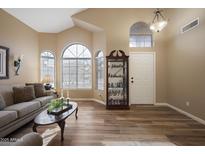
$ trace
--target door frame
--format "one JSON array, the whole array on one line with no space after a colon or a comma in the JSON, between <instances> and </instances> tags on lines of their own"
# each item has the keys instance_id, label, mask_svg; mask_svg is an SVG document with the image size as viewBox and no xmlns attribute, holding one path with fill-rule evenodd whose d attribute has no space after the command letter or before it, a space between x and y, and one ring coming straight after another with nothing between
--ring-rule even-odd
<instances>
[{"instance_id":1,"label":"door frame","mask_svg":"<svg viewBox=\"0 0 205 154\"><path fill-rule=\"evenodd\" d=\"M153 85L154 83L153 88L153 103L150 105L156 105L156 52L152 51L154 52L150 52L144 51L145 52L141 51L140 52L136 51L137 52L131 51L133 52L129 52L129 58L131 55L140 54L152 54L154 59L152 60L154 60L153 65L154 68L153 69L154 73L153 71L153 81L154 79ZM130 102L131 98L130 96L129 99L129 101L131 106L131 100ZM130 74L131 70L130 72L130 67L129 68L129 78L130 76ZM131 65L129 60L129 66L132 66ZM129 79L129 85L130 83L130 78ZM129 87L131 87L130 85Z\"/></svg>"}]
</instances>

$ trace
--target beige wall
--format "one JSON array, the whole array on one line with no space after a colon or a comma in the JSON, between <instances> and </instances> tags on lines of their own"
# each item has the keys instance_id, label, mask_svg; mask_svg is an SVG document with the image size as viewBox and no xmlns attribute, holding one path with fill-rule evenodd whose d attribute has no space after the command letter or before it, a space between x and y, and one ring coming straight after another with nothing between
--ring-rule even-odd
<instances>
[{"instance_id":1,"label":"beige wall","mask_svg":"<svg viewBox=\"0 0 205 154\"><path fill-rule=\"evenodd\" d=\"M52 52L56 53L57 49L57 34L53 33L39 33L39 51L42 52L46 50L52 51Z\"/></svg>"},{"instance_id":2,"label":"beige wall","mask_svg":"<svg viewBox=\"0 0 205 154\"><path fill-rule=\"evenodd\" d=\"M55 52L56 60L56 75L57 91L59 92L61 88L61 56L64 49L68 46L74 43L79 43L88 47L92 55L93 55L92 44L92 33L88 31L81 28L75 26L75 27L69 29L64 31L57 34L53 34L41 33L39 35L39 45L40 51L49 50ZM88 89L90 90L69 90L71 99L72 98L92 98L93 96L93 89ZM64 95L66 96L66 88L64 91Z\"/></svg>"},{"instance_id":3,"label":"beige wall","mask_svg":"<svg viewBox=\"0 0 205 154\"><path fill-rule=\"evenodd\" d=\"M112 49L120 49L125 50L128 55L129 52L148 51L152 51L156 52L156 62L157 80L156 82L157 102L167 102L199 117L205 119L204 104L205 94L204 96L205 87L204 83L205 77L205 73L204 69L205 63L204 57L205 57L204 47L205 33L204 26L205 28L205 9L166 9L165 12L169 19L169 23L165 30L159 33L154 33L154 47L149 49L145 48L129 48L129 29L131 25L138 21L143 21L149 23L152 19L153 9L89 9L72 17L82 24L87 24L84 26L95 27L95 32L89 32L93 29L86 30L76 26L57 34L38 33L22 23L2 10L0 10L0 17L1 21L0 32L0 45L5 46L10 48L10 79L6 80L0 80L0 84L9 84L31 82L35 82L39 80L39 51L48 50L55 52L57 65L57 89L59 92L61 79L60 60L63 49L70 44L74 42L77 42L87 46L94 57L96 53L100 48L107 56ZM94 59L93 60L93 88L89 90L72 90L70 93L71 97L76 98L94 98L102 100L105 100L105 96L99 96L100 91L95 89L95 70ZM200 17L200 24L196 29L180 35L180 27L195 17ZM13 58L14 54L19 55L24 54L24 59L19 76L14 76ZM96 32L97 28L105 30L102 32ZM188 100L190 104L189 107L185 105Z\"/></svg>"},{"instance_id":4,"label":"beige wall","mask_svg":"<svg viewBox=\"0 0 205 154\"><path fill-rule=\"evenodd\" d=\"M97 32L89 32L76 27L73 29L63 32L58 35L57 40L60 38L61 42L57 41L58 60L63 47L73 41L75 42L88 40L87 44L92 48L93 46L93 55L95 55L96 51L101 48L108 55L111 50L116 49L122 49L129 53L129 51L135 52L142 51L156 51L156 62L157 80L156 82L157 102L167 102L201 118L205 119L204 106L203 100L205 96L204 94L205 88L204 84L205 74L204 68L205 64L204 57L204 47L203 40L205 40L205 33L204 28L205 24L204 9L166 9L165 12L169 19L169 23L165 30L159 33L154 33L154 47L149 49L145 48L129 48L129 27L134 23L138 21L143 21L149 23L152 19L152 15L153 9L89 9L76 15L73 18L86 24L87 23L104 30L104 34ZM195 17L200 17L200 24L198 28L184 34L180 34L180 26L186 23ZM99 91L95 90L95 72L93 72L93 91L88 91L84 92L80 91L74 91L72 96L79 97L79 96L86 97L93 97L101 100L106 99L99 96ZM185 106L186 101L190 101L190 107ZM59 87L60 78L58 75L58 87ZM93 62L93 71L95 70L94 61ZM79 36L79 33L83 34L83 36ZM60 69L59 63L57 68ZM46 43L42 43L46 46Z\"/></svg>"},{"instance_id":5,"label":"beige wall","mask_svg":"<svg viewBox=\"0 0 205 154\"><path fill-rule=\"evenodd\" d=\"M73 43L79 43L86 46L90 51L92 56L93 56L92 49L92 33L88 31L78 27L73 27L73 28L66 30L58 34L57 39L57 53L58 51L57 58L57 87L59 88L61 84L60 82L61 80L61 74L60 59L64 48L69 45ZM70 97L75 98L92 98L93 96L92 89L88 90L69 90L70 92Z\"/></svg>"},{"instance_id":6,"label":"beige wall","mask_svg":"<svg viewBox=\"0 0 205 154\"><path fill-rule=\"evenodd\" d=\"M55 77L54 81L56 84L57 80L56 75L57 71L56 73L57 68L56 66L57 60L56 62L57 50L57 34L53 33L40 33L38 34L39 42L39 52L41 53L47 51L48 51L54 54L55 58L55 64L54 62L55 68ZM40 56L39 59L39 79L40 79L39 81L41 82L40 75L41 77L40 67L41 63L40 60Z\"/></svg>"},{"instance_id":7,"label":"beige wall","mask_svg":"<svg viewBox=\"0 0 205 154\"><path fill-rule=\"evenodd\" d=\"M89 9L73 16L74 19L83 20L83 21L94 25L104 29L106 36L106 54L108 55L110 51L116 49L120 49L124 50L128 55L130 51L134 52L143 51L152 51L156 52L156 63L157 67L156 72L157 70L156 80L157 78L156 85L156 94L157 102L166 102L167 93L166 88L167 81L166 74L166 68L167 64L166 57L166 45L164 40L165 36L165 31L160 33L154 33L153 38L154 36L154 41L155 47L147 49L145 48L129 48L129 28L136 22L142 21L148 23L152 21L154 9Z\"/></svg>"},{"instance_id":8,"label":"beige wall","mask_svg":"<svg viewBox=\"0 0 205 154\"><path fill-rule=\"evenodd\" d=\"M203 119L205 119L205 114L204 110L205 106L204 100L205 100L205 48L204 42L205 38L205 9L169 9L170 19L169 25L168 56L168 88L167 86L168 92L168 103L173 105L190 113ZM180 27L196 17L199 17L200 21L199 22L199 26L195 29L180 35ZM190 107L186 106L186 101L190 101Z\"/></svg>"},{"instance_id":9,"label":"beige wall","mask_svg":"<svg viewBox=\"0 0 205 154\"><path fill-rule=\"evenodd\" d=\"M1 9L0 10L0 19L1 23L0 28L0 45L3 46L10 48L9 69L9 79L4 80L0 80L0 85L5 84L21 84L27 82L34 82L38 81L39 73L39 59L38 38L38 33L19 21L18 20ZM19 72L20 76L15 76L15 71L13 63L14 63L14 55L19 57L22 53L24 56L23 62Z\"/></svg>"},{"instance_id":10,"label":"beige wall","mask_svg":"<svg viewBox=\"0 0 205 154\"><path fill-rule=\"evenodd\" d=\"M152 9L89 9L81 13L73 17L76 18L80 15L80 17L86 15L85 21L90 23L88 24L94 24L105 30L104 32L91 32L87 30L78 27L74 27L57 34L39 33L38 37L36 32L25 26L28 29L35 34L37 40L39 36L39 51L50 50L55 52L57 65L56 69L57 89L59 92L61 79L60 61L61 55L64 47L74 42L78 42L83 44L87 46L91 51L93 57L97 51L100 47L107 56L112 49L124 49L128 54L128 51L157 51L157 102L166 102L166 87L165 89L166 82L165 67L166 69L164 50L162 46L162 42L157 40L162 40L160 35L155 36L155 47L150 49L137 49L129 48L128 44L129 36L129 29L131 25L138 21L143 21L147 22L151 20ZM89 90L71 90L71 97L91 98L92 97L99 99L105 100L105 94L99 91L95 90L95 72L94 59L93 62L93 89ZM32 80L35 76L28 77L30 81L36 81L40 75L38 71L40 67L39 54L34 56L32 54L31 57L36 57L35 64L35 71L38 77ZM25 48L25 46L34 44L36 42L26 38L25 41L29 41L21 48ZM28 73L25 73L24 77L31 75ZM25 65L25 67L31 67L31 65ZM33 35L26 35L26 37L30 37ZM14 19L15 21L20 23L18 20ZM38 47L32 47L33 50ZM27 72L28 69L23 69ZM99 93L104 96L99 96ZM115 18L119 16L122 18ZM19 82L18 79L14 81ZM33 52L29 52L30 55ZM25 80L23 78L22 82Z\"/></svg>"}]
</instances>

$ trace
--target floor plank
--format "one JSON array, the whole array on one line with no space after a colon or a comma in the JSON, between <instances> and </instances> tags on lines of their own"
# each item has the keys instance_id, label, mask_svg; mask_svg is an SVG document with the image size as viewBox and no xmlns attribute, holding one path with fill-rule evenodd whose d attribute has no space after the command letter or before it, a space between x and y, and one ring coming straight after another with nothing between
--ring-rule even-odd
<instances>
[{"instance_id":1,"label":"floor plank","mask_svg":"<svg viewBox=\"0 0 205 154\"><path fill-rule=\"evenodd\" d=\"M183 115L168 107L161 106L143 105L132 105L130 110L106 110L104 105L98 103L92 102L78 102L79 105L78 120L75 120L74 114L66 120L66 126L64 134L64 140L62 143L60 140L60 130L57 125L53 125L41 127L38 128L38 132L41 133L44 139L44 145L63 145L67 146L82 145L129 145L133 146L136 145L199 145L205 145L205 126L195 121L184 115ZM32 131L32 121L30 123L24 126L13 133L8 136L10 137L20 137L27 133Z\"/></svg>"}]
</instances>

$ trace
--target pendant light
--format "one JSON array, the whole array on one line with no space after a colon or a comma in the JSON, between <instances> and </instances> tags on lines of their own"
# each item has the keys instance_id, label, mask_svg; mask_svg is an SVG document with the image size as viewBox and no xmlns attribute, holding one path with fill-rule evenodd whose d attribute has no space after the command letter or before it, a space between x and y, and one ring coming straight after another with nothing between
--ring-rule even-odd
<instances>
[{"instance_id":1,"label":"pendant light","mask_svg":"<svg viewBox=\"0 0 205 154\"><path fill-rule=\"evenodd\" d=\"M150 29L155 32L159 32L164 28L165 28L168 22L162 14L163 10L158 9L157 8L154 12L155 15L153 20L150 26Z\"/></svg>"}]
</instances>

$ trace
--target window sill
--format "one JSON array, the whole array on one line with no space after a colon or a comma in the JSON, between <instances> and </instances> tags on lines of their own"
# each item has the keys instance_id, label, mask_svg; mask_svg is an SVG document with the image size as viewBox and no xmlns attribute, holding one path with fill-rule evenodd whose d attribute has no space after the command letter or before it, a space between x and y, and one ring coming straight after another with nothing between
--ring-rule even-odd
<instances>
[{"instance_id":1,"label":"window sill","mask_svg":"<svg viewBox=\"0 0 205 154\"><path fill-rule=\"evenodd\" d=\"M94 89L97 91L104 91L104 89Z\"/></svg>"},{"instance_id":2,"label":"window sill","mask_svg":"<svg viewBox=\"0 0 205 154\"><path fill-rule=\"evenodd\" d=\"M63 90L92 90L92 88L63 88Z\"/></svg>"}]
</instances>

